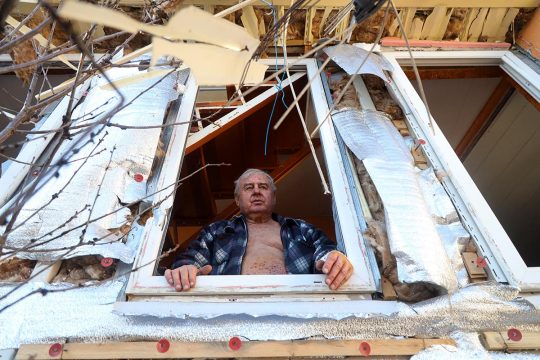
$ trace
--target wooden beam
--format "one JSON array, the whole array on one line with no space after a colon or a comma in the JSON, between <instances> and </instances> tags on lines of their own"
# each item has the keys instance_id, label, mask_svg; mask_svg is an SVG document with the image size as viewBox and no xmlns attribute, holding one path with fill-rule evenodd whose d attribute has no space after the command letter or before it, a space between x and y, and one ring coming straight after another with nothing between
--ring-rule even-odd
<instances>
[{"instance_id":1,"label":"wooden beam","mask_svg":"<svg viewBox=\"0 0 540 360\"><path fill-rule=\"evenodd\" d=\"M300 340L278 341L249 341L239 338L233 338L236 342L236 348L227 341L215 342L171 342L167 352L158 352L158 342L77 343L64 343L61 355L61 359L145 359L174 358L229 358L264 357L333 356L390 355L413 355L433 345L448 345L455 346L455 342L450 339L380 339L358 340ZM22 345L16 355L16 359L50 359L49 350L51 344Z\"/></svg>"},{"instance_id":2,"label":"wooden beam","mask_svg":"<svg viewBox=\"0 0 540 360\"><path fill-rule=\"evenodd\" d=\"M498 78L504 76L504 71L498 66L484 66L474 67L470 66L468 67L459 66L455 67L423 67L418 69L418 71L422 80L443 79L461 79L484 78ZM403 67L403 70L409 80L416 80L416 77L411 67Z\"/></svg>"},{"instance_id":3,"label":"wooden beam","mask_svg":"<svg viewBox=\"0 0 540 360\"><path fill-rule=\"evenodd\" d=\"M494 351L507 351L530 350L535 350L540 349L540 332L522 332L518 330L519 333L514 332L514 334L510 333L514 330L510 330L507 332L485 332L481 334L481 340L487 350ZM513 341L510 336L515 334L517 337L512 336ZM518 338L520 334L522 338Z\"/></svg>"},{"instance_id":4,"label":"wooden beam","mask_svg":"<svg viewBox=\"0 0 540 360\"><path fill-rule=\"evenodd\" d=\"M494 118L494 113L498 112L501 104L511 94L512 88L511 84L504 77L499 83L484 106L471 125L460 142L456 146L455 151L459 158L463 161L481 135L489 125Z\"/></svg>"},{"instance_id":5,"label":"wooden beam","mask_svg":"<svg viewBox=\"0 0 540 360\"><path fill-rule=\"evenodd\" d=\"M538 101L526 90L517 82L510 76L508 74L504 73L504 77L514 88L518 90L518 92L528 100L530 104L534 106L539 112L540 110L540 102Z\"/></svg>"},{"instance_id":6,"label":"wooden beam","mask_svg":"<svg viewBox=\"0 0 540 360\"><path fill-rule=\"evenodd\" d=\"M259 27L258 22L253 6L247 6L243 8L241 18L242 23L244 27L248 32L251 35L257 39L259 39Z\"/></svg>"},{"instance_id":7,"label":"wooden beam","mask_svg":"<svg viewBox=\"0 0 540 360\"><path fill-rule=\"evenodd\" d=\"M244 119L263 107L269 104L273 101L273 97L278 93L277 87L272 87L256 97L249 101L244 105L237 108L230 113L224 116L212 124L207 126L201 131L191 134L188 138L185 154L186 155L200 147L235 125L239 123ZM287 87L290 83L295 81L304 75L306 73L296 73L282 82L282 88Z\"/></svg>"}]
</instances>

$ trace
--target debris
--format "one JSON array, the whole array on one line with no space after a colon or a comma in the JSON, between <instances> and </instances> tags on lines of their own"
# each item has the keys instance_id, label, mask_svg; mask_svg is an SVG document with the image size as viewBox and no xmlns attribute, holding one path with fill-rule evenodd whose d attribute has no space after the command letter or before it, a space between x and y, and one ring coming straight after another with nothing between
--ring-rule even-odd
<instances>
[{"instance_id":1,"label":"debris","mask_svg":"<svg viewBox=\"0 0 540 360\"><path fill-rule=\"evenodd\" d=\"M100 257L91 255L92 256L83 256L64 260L58 274L53 278L53 283L65 282L79 285L91 281L101 281L112 277L116 269L115 265L107 267L103 267L100 262Z\"/></svg>"},{"instance_id":2,"label":"debris","mask_svg":"<svg viewBox=\"0 0 540 360\"><path fill-rule=\"evenodd\" d=\"M36 264L36 261L24 259L15 258L11 258L0 262L0 282L20 282L25 281L29 279L34 268Z\"/></svg>"}]
</instances>

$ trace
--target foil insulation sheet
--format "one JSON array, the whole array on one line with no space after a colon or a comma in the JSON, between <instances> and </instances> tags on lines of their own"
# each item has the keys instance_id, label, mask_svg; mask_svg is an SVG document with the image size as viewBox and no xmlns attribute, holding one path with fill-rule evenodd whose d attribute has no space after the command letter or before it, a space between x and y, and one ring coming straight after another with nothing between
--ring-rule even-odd
<instances>
[{"instance_id":1,"label":"foil insulation sheet","mask_svg":"<svg viewBox=\"0 0 540 360\"><path fill-rule=\"evenodd\" d=\"M324 52L338 65L350 75L357 73L360 74L371 74L381 78L387 82L389 81L384 71L393 71L393 67L385 58L355 46L346 44L335 45L324 48Z\"/></svg>"},{"instance_id":2,"label":"foil insulation sheet","mask_svg":"<svg viewBox=\"0 0 540 360\"><path fill-rule=\"evenodd\" d=\"M249 313L233 315L219 314L219 304L211 303L213 316L193 317L186 313L183 319L164 312L161 317L153 316L120 316L112 310L126 279L119 279L102 285L79 288L72 288L40 284L27 284L17 293L4 297L11 287L0 287L0 319L3 325L0 337L0 349L17 348L20 344L66 342L99 342L156 340L166 338L172 341L226 341L235 335L247 340L340 339L356 339L418 337L446 337L456 332L474 332L487 330L504 331L510 327L518 327L523 331L540 331L540 313L529 303L516 297L518 291L505 285L493 284L472 285L452 295L447 295L411 306L400 303L395 313L387 315L368 313L362 314L361 307L348 317L338 320L330 318L295 318L293 313L289 316L275 316L253 317ZM5 305L19 299L23 295L39 288L50 290L45 296L37 293L25 298L6 310L2 310ZM266 307L280 307L278 302L260 303ZM150 308L154 304L142 302ZM332 308L332 301L326 305Z\"/></svg>"},{"instance_id":3,"label":"foil insulation sheet","mask_svg":"<svg viewBox=\"0 0 540 360\"><path fill-rule=\"evenodd\" d=\"M123 106L109 121L114 124L129 126L158 126L163 124L168 103L178 97L178 81L185 81L186 74L173 73L164 78L139 79L135 81L126 80L140 73L138 68L116 68L107 72L108 78L118 82L119 90L124 98L123 105L118 92L108 85L108 80L102 75L97 75L93 78L91 87L84 101L73 112L74 126L91 125L90 130L73 131L73 136L63 141L52 162L67 161L56 173L40 183L37 190L25 204L15 223L13 230L8 233L6 250L25 249L30 251L18 251L17 257L46 261L85 255L99 255L119 259L124 262L133 262L135 252L125 245L125 230L121 231L123 226L130 223L131 211L123 205L147 196L147 184L162 128L125 128L95 124L117 106Z\"/></svg>"},{"instance_id":4,"label":"foil insulation sheet","mask_svg":"<svg viewBox=\"0 0 540 360\"><path fill-rule=\"evenodd\" d=\"M442 292L454 292L458 285L456 276L426 204L415 170L412 156L401 136L385 113L367 110L345 109L332 114L333 121L344 141L358 159L362 160L364 165L375 185L384 205L386 227L391 252L396 258L398 277L401 282L408 283L422 282L434 285Z\"/></svg>"}]
</instances>

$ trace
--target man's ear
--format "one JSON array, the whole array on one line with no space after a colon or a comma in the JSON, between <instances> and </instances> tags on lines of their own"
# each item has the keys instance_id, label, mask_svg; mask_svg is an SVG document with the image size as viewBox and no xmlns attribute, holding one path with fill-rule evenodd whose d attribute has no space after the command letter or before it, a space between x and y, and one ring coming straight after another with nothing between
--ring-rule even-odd
<instances>
[{"instance_id":1,"label":"man's ear","mask_svg":"<svg viewBox=\"0 0 540 360\"><path fill-rule=\"evenodd\" d=\"M236 195L234 199L234 200L237 206L239 206L239 199Z\"/></svg>"}]
</instances>

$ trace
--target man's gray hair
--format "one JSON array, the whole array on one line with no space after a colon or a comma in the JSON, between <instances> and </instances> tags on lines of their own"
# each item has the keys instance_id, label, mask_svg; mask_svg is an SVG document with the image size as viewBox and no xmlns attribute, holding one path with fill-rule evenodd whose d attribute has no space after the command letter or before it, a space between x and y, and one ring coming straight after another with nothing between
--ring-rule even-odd
<instances>
[{"instance_id":1,"label":"man's gray hair","mask_svg":"<svg viewBox=\"0 0 540 360\"><path fill-rule=\"evenodd\" d=\"M234 192L234 196L236 199L239 195L240 191L240 181L254 174L260 173L261 174L265 176L268 180L269 185L273 192L275 192L277 188L272 177L267 173L259 169L258 169L250 168L252 169L248 169L243 173L242 173L238 179L234 182L235 186Z\"/></svg>"}]
</instances>

